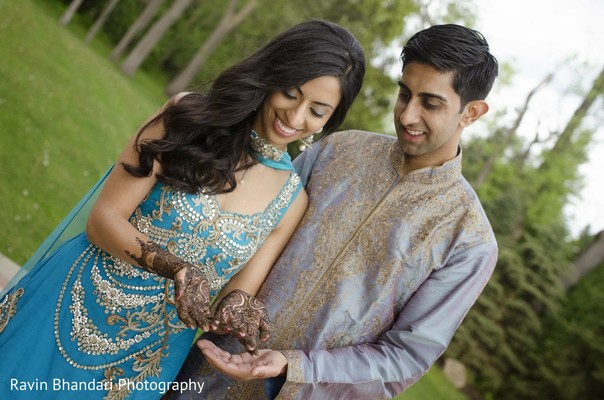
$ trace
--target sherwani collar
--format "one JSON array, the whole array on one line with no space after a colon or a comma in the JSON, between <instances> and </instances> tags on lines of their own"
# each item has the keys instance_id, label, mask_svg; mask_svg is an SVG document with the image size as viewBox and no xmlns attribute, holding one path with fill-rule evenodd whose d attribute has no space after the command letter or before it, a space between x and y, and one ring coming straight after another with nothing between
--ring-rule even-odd
<instances>
[{"instance_id":1,"label":"sherwani collar","mask_svg":"<svg viewBox=\"0 0 604 400\"><path fill-rule=\"evenodd\" d=\"M456 180L461 176L462 164L462 147L458 146L457 156L440 166L430 167L423 168L409 172L405 175L403 168L405 156L399 144L397 139L393 144L390 151L390 159L392 167L399 177L405 176L406 180L421 184L436 184L450 182Z\"/></svg>"}]
</instances>

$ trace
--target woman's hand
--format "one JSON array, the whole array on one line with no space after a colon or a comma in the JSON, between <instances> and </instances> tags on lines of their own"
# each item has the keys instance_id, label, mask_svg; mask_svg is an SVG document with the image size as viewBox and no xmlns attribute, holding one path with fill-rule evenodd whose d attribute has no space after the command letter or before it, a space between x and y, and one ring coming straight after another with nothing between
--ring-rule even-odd
<instances>
[{"instance_id":1,"label":"woman's hand","mask_svg":"<svg viewBox=\"0 0 604 400\"><path fill-rule=\"evenodd\" d=\"M212 314L210 308L210 300L209 285L202 271L196 267L150 241L145 242L139 238L135 238L140 247L140 257L125 251L140 267L146 270L175 281L175 296L177 313L182 322L192 328L198 327L207 332L213 322Z\"/></svg>"},{"instance_id":2,"label":"woman's hand","mask_svg":"<svg viewBox=\"0 0 604 400\"><path fill-rule=\"evenodd\" d=\"M263 304L253 296L239 289L235 289L221 299L216 308L215 317L215 326L220 330L228 332L236 336L244 346L249 353L255 355L257 351L258 340L262 341L266 341L270 336L271 327L267 312Z\"/></svg>"},{"instance_id":3,"label":"woman's hand","mask_svg":"<svg viewBox=\"0 0 604 400\"><path fill-rule=\"evenodd\" d=\"M202 272L199 268L191 265L182 269L176 274L175 281L175 297L178 315L182 322L191 327L197 326L206 332L208 332L213 321L210 308L210 300L209 285Z\"/></svg>"}]
</instances>

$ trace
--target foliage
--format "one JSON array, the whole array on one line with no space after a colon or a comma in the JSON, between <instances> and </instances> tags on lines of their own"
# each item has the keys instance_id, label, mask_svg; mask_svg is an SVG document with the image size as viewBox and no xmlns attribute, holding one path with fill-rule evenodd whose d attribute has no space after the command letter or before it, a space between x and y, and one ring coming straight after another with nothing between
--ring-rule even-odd
<instances>
[{"instance_id":1,"label":"foliage","mask_svg":"<svg viewBox=\"0 0 604 400\"><path fill-rule=\"evenodd\" d=\"M464 146L464 173L474 183L498 239L500 254L495 272L485 291L469 314L457 333L447 354L464 361L473 373L475 383L483 392L495 394L495 398L508 399L527 398L536 369L542 371L547 367L540 359L539 346L547 332L543 319L545 315L556 316L565 294L559 277L569 266L576 247L568 241L567 229L563 217L563 208L579 181L578 166L585 161L586 152L593 131L580 128L581 117L576 114L571 119L567 128L556 136L554 145L538 152L530 148L531 143L523 143L513 130L495 125L491 134L481 138L474 138ZM486 180L481 182L478 177L490 161L492 169Z\"/></svg>"},{"instance_id":2,"label":"foliage","mask_svg":"<svg viewBox=\"0 0 604 400\"><path fill-rule=\"evenodd\" d=\"M228 38L227 42L217 48L195 78L190 89L200 89L208 85L225 67L236 63L272 38L276 34L297 23L310 18L323 18L342 24L352 31L358 38L366 52L368 66L364 86L358 100L354 104L342 129L352 128L382 132L393 133L390 120L390 113L397 88L391 76L392 66L397 64L398 51L392 49L393 45L399 49L403 41L407 25L420 29L431 23L452 22L472 23L472 0L459 1L443 0L428 2L424 0L376 0L345 2L334 0L281 1L257 0L258 5L250 16ZM187 65L191 57L209 36L224 12L225 3L214 1L196 1L183 17L170 28L143 64L143 68L154 73L161 72L167 82ZM146 5L143 0L119 2L103 29L104 40L115 44ZM78 12L85 25L89 25L102 10L106 2L85 2ZM240 0L239 7L243 7L249 0ZM417 14L421 6L423 11L421 15ZM167 1L162 10L169 6Z\"/></svg>"},{"instance_id":3,"label":"foliage","mask_svg":"<svg viewBox=\"0 0 604 400\"><path fill-rule=\"evenodd\" d=\"M508 396L503 398L521 398L529 400L537 400L545 398L552 400L565 400L576 399L593 400L600 399L604 390L604 319L604 262L597 269L593 271L576 286L572 289L562 304L561 313L548 315L544 323L544 333L540 339L531 372L521 376L511 376L515 387L520 389L515 392L515 397Z\"/></svg>"}]
</instances>

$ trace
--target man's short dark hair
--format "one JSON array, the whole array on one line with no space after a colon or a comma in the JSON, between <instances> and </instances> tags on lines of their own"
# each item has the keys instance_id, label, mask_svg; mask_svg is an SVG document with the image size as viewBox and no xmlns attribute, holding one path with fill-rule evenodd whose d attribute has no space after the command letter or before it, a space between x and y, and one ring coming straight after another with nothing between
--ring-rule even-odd
<instances>
[{"instance_id":1,"label":"man's short dark hair","mask_svg":"<svg viewBox=\"0 0 604 400\"><path fill-rule=\"evenodd\" d=\"M491 89L498 72L498 64L496 58L490 53L487 41L480 32L466 27L454 24L445 24L432 26L413 35L402 50L401 57L404 69L407 64L415 62L427 64L442 72L454 72L453 81L453 89L460 96L462 110L469 101L485 99Z\"/></svg>"}]
</instances>

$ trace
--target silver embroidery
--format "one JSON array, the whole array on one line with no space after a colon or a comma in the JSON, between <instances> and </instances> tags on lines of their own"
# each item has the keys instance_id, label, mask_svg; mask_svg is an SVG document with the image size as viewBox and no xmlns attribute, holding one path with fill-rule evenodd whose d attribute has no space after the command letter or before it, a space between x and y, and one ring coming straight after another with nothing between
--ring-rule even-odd
<instances>
[{"instance_id":1,"label":"silver embroidery","mask_svg":"<svg viewBox=\"0 0 604 400\"><path fill-rule=\"evenodd\" d=\"M114 383L106 398L124 399L129 393L115 384L118 378L135 382L144 380L151 376L159 377L161 370L160 360L169 355L168 337L187 328L176 316L173 281L158 276L112 256L93 245L89 245L72 264L60 292L54 319L56 343L61 354L74 367L91 370L103 369L106 383ZM149 214L143 214L142 208L137 208L130 219L131 224L153 241L185 260L200 267L208 278L212 292L219 291L256 251L276 225L283 211L289 204L300 183L299 177L293 172L278 196L264 212L249 216L220 212L215 196L206 194L190 195L167 186L162 187L153 208ZM104 321L94 321L92 315L99 315L88 308L91 300L99 306L105 315ZM104 357L96 363L77 361L83 358L78 353ZM66 339L59 327L65 324L64 318L70 318L71 332ZM119 329L117 335L102 331L106 325ZM128 360L133 362L132 370L122 365ZM2 304L0 317L5 316L5 299ZM67 307L70 314L63 313ZM73 349L72 341L77 349Z\"/></svg>"}]
</instances>

